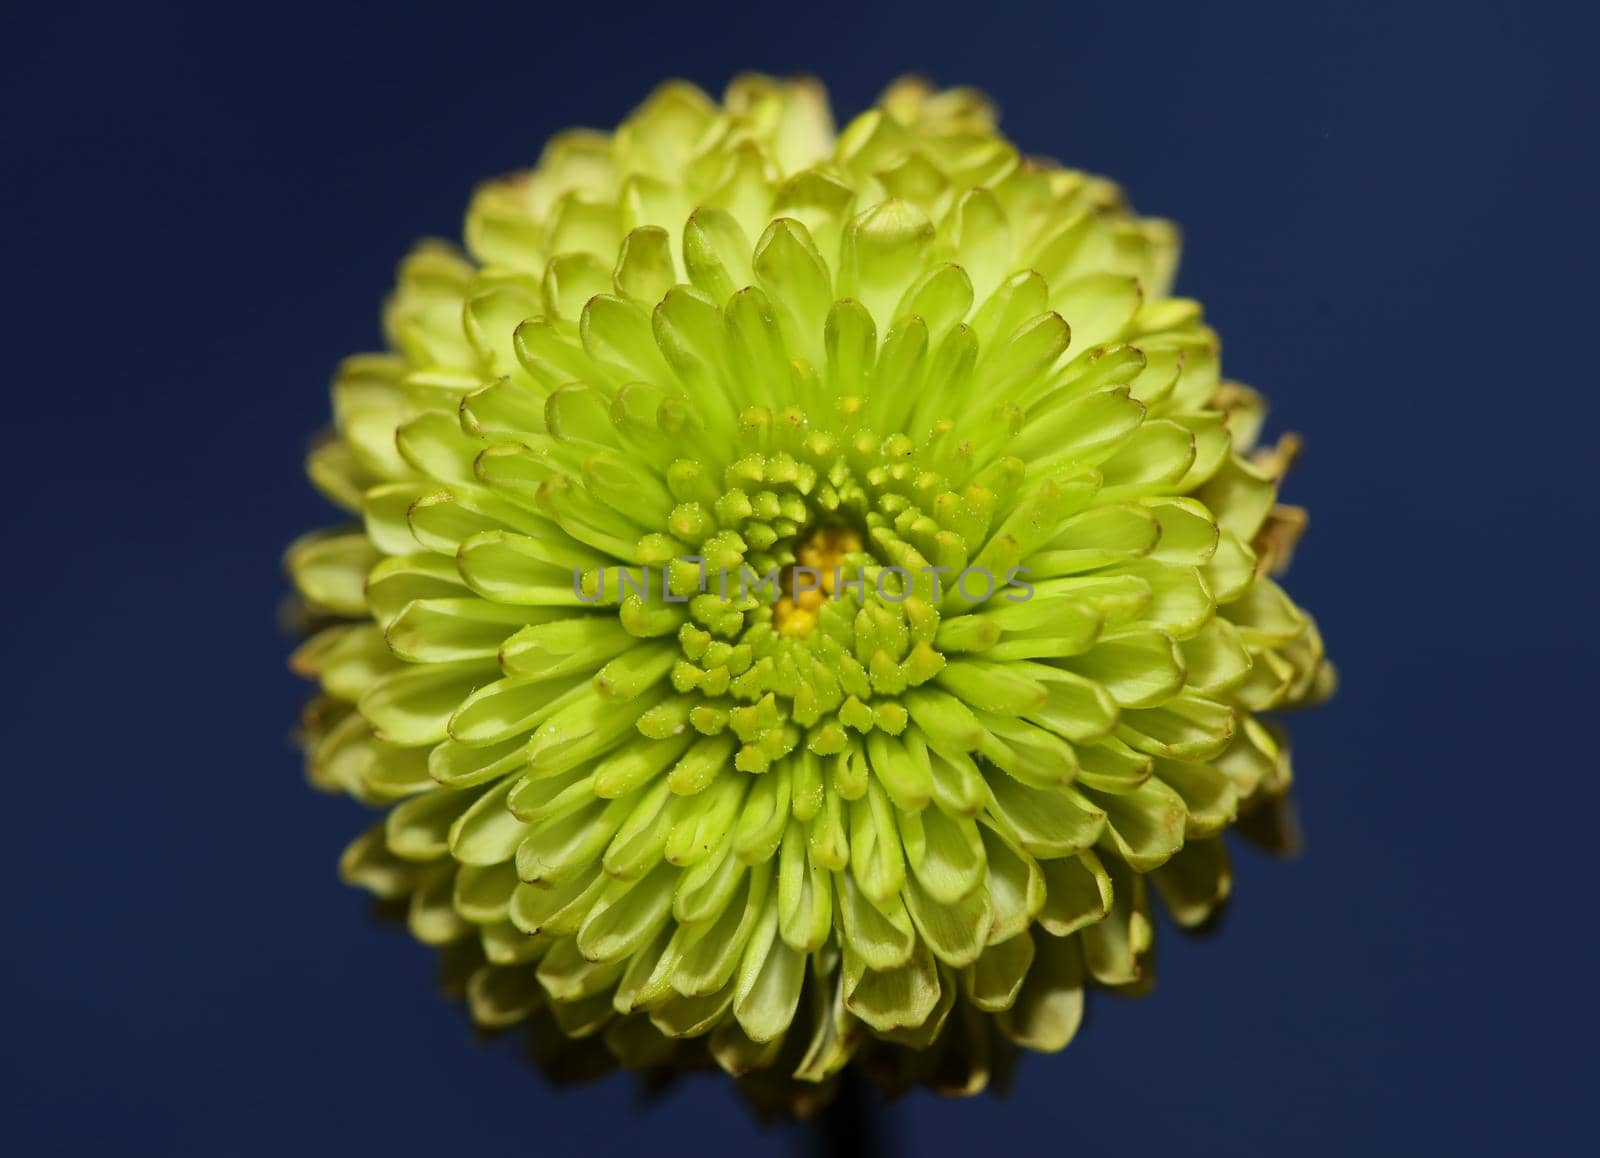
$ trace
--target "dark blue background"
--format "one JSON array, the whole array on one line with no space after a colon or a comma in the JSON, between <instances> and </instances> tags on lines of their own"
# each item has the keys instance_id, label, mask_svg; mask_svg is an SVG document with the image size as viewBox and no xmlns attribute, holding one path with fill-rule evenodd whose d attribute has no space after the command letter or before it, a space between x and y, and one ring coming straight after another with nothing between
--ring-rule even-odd
<instances>
[{"instance_id":1,"label":"dark blue background","mask_svg":"<svg viewBox=\"0 0 1600 1158\"><path fill-rule=\"evenodd\" d=\"M1142 209L1180 219L1188 237L1181 289L1202 298L1227 343L1226 370L1268 392L1277 425L1309 436L1288 496L1314 513L1289 586L1319 617L1345 681L1334 704L1294 722L1308 855L1290 866L1242 856L1232 918L1218 941L1164 940L1162 984L1143 1002L1105 1001L1065 1055L1029 1061L1011 1098L950 1104L917 1094L889 1111L906 1153L1240 1154L1511 1153L1568 1137L1593 1104L1595 821L1593 578L1595 307L1595 20L1574 5L1267 5L671 3L543 5L512 6L134 5L3 17L5 532L3 1055L1 1145L11 1152L586 1154L794 1148L789 1135L760 1132L719 1081L696 1080L647 1110L621 1078L577 1092L549 1092L502 1045L483 1048L434 988L432 954L369 918L332 869L359 809L306 790L288 735L305 690L287 674L276 616L281 546L329 515L299 473L336 359L377 342L376 311L396 261L416 235L453 233L475 180L532 161L544 136L574 121L609 127L665 75L685 75L716 91L735 70L817 71L847 116L905 69L991 89L1020 143L1120 179Z\"/></svg>"}]
</instances>

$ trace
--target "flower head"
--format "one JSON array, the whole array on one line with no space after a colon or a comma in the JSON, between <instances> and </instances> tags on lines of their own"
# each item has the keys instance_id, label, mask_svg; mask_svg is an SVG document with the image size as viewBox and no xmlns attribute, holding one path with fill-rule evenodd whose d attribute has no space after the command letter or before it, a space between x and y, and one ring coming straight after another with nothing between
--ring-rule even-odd
<instances>
[{"instance_id":1,"label":"flower head","mask_svg":"<svg viewBox=\"0 0 1600 1158\"><path fill-rule=\"evenodd\" d=\"M1203 923L1230 890L1222 833L1241 816L1267 831L1290 778L1287 741L1266 713L1319 698L1333 683L1315 626L1275 582L1304 520L1275 497L1295 445L1256 450L1260 398L1219 376L1218 344L1195 303L1168 296L1179 241L1172 225L1134 215L1111 182L1017 154L981 95L903 81L837 134L817 85L744 77L719 105L682 83L663 86L613 133L571 132L552 139L535 169L484 185L467 213L465 252L430 242L407 257L385 314L389 352L349 359L333 382L334 433L311 454L310 477L360 523L296 542L288 562L304 603L334 620L299 649L294 664L323 687L306 720L311 777L388 810L342 861L347 878L406 906L415 935L466 955L471 1013L487 1027L545 1016L568 1038L599 1038L627 1065L665 1064L696 1042L730 1073L792 1091L819 1090L855 1057L889 1079L977 1091L1012 1044L1054 1051L1074 1036L1086 986L1135 987L1149 980L1151 885L1181 927Z\"/></svg>"}]
</instances>

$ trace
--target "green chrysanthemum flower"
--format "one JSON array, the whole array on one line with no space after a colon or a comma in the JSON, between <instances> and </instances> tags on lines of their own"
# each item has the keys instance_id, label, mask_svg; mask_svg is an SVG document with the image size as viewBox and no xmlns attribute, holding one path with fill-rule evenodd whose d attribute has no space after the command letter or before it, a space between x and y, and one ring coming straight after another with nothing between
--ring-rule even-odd
<instances>
[{"instance_id":1,"label":"green chrysanthemum flower","mask_svg":"<svg viewBox=\"0 0 1600 1158\"><path fill-rule=\"evenodd\" d=\"M1219 379L1218 344L1195 303L1167 296L1178 248L1171 225L1133 215L1110 182L1018 155L979 94L902 82L837 135L818 86L745 77L720 106L689 85L665 85L614 133L573 132L552 140L536 168L481 188L466 218L467 253L428 243L407 258L385 316L390 352L347 361L332 386L336 433L311 454L310 477L361 524L301 539L288 554L300 597L332 622L300 648L294 663L323 686L305 726L312 779L389 809L343 859L347 878L407 907L417 937L458 949L473 1017L487 1027L549 1017L567 1038L599 1038L628 1066L668 1064L697 1039L729 1073L817 1092L854 1057L888 1080L977 1091L1010 1046L1058 1050L1075 1034L1086 986L1134 987L1148 981L1150 883L1181 927L1203 923L1230 888L1222 833L1239 817L1265 832L1290 781L1287 741L1263 714L1320 698L1333 684L1315 625L1273 581L1304 519L1274 500L1294 445L1253 451L1263 407L1254 392Z\"/></svg>"}]
</instances>

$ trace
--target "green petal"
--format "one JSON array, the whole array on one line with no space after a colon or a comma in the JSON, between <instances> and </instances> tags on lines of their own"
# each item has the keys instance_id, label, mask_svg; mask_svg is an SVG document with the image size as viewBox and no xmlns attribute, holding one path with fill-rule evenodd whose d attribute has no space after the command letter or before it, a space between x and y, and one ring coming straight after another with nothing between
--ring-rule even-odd
<instances>
[{"instance_id":1,"label":"green petal","mask_svg":"<svg viewBox=\"0 0 1600 1158\"><path fill-rule=\"evenodd\" d=\"M415 601L407 605L386 627L384 634L390 649L402 659L416 663L447 663L465 660L495 658L506 640L535 613L475 599L434 599Z\"/></svg>"},{"instance_id":2,"label":"green petal","mask_svg":"<svg viewBox=\"0 0 1600 1158\"><path fill-rule=\"evenodd\" d=\"M507 797L513 782L508 781L484 793L475 804L457 819L448 834L451 855L461 864L483 866L496 865L511 861L519 844L531 828L507 810Z\"/></svg>"},{"instance_id":3,"label":"green petal","mask_svg":"<svg viewBox=\"0 0 1600 1158\"><path fill-rule=\"evenodd\" d=\"M846 228L842 245L838 285L840 292L861 302L875 319L891 319L895 308L916 276L922 272L924 256L934 237L934 228L922 212L909 203L891 198L857 216Z\"/></svg>"},{"instance_id":4,"label":"green petal","mask_svg":"<svg viewBox=\"0 0 1600 1158\"><path fill-rule=\"evenodd\" d=\"M286 564L300 596L313 606L336 614L362 615L366 608L364 587L367 574L381 557L364 536L357 534L336 534L324 532L303 537L290 547L286 555Z\"/></svg>"},{"instance_id":5,"label":"green petal","mask_svg":"<svg viewBox=\"0 0 1600 1158\"><path fill-rule=\"evenodd\" d=\"M863 968L858 959L853 959L847 945L845 957L845 1004L850 1011L881 1034L922 1025L938 1005L941 993L941 984L935 959L926 945L919 942L909 961L895 969L884 971Z\"/></svg>"},{"instance_id":6,"label":"green petal","mask_svg":"<svg viewBox=\"0 0 1600 1158\"><path fill-rule=\"evenodd\" d=\"M1084 964L1097 981L1109 986L1132 985L1144 977L1144 958L1151 944L1152 932L1145 895L1144 878L1130 872L1113 873L1113 906L1105 918L1084 927L1076 938L1082 943Z\"/></svg>"},{"instance_id":7,"label":"green petal","mask_svg":"<svg viewBox=\"0 0 1600 1158\"><path fill-rule=\"evenodd\" d=\"M1010 1008L1016 1000L1035 957L1035 941L1029 933L1023 932L1001 942L989 944L963 974L964 987L968 996L976 1006L986 1012L993 1013Z\"/></svg>"},{"instance_id":8,"label":"green petal","mask_svg":"<svg viewBox=\"0 0 1600 1158\"><path fill-rule=\"evenodd\" d=\"M1166 862L1183 845L1187 816L1182 797L1162 781L1152 778L1129 792L1117 794L1100 792L1085 787L1084 794L1105 810L1107 818L1106 836L1122 860L1137 871L1146 872Z\"/></svg>"},{"instance_id":9,"label":"green petal","mask_svg":"<svg viewBox=\"0 0 1600 1158\"><path fill-rule=\"evenodd\" d=\"M1054 937L1063 938L1105 917L1112 904L1112 884L1099 859L1092 852L1084 851L1073 857L1052 859L1041 862L1046 888L1046 899L1039 913L1039 924Z\"/></svg>"},{"instance_id":10,"label":"green petal","mask_svg":"<svg viewBox=\"0 0 1600 1158\"><path fill-rule=\"evenodd\" d=\"M921 937L940 961L959 969L973 962L983 950L994 916L986 888L980 886L953 904L938 901L919 885L914 877L907 882L906 897L907 909Z\"/></svg>"},{"instance_id":11,"label":"green petal","mask_svg":"<svg viewBox=\"0 0 1600 1158\"><path fill-rule=\"evenodd\" d=\"M518 884L512 892L508 914L514 925L528 936L566 937L574 933L588 914L593 902L608 883L604 875L595 870L573 876L561 884Z\"/></svg>"},{"instance_id":12,"label":"green petal","mask_svg":"<svg viewBox=\"0 0 1600 1158\"><path fill-rule=\"evenodd\" d=\"M642 949L670 915L672 892L679 873L674 867L663 863L641 880L614 880L600 894L576 937L577 946L587 959L599 962L621 961Z\"/></svg>"},{"instance_id":13,"label":"green petal","mask_svg":"<svg viewBox=\"0 0 1600 1158\"><path fill-rule=\"evenodd\" d=\"M1192 928L1206 920L1229 895L1232 880L1227 851L1221 839L1190 841L1180 853L1154 873L1152 878L1164 904L1180 927Z\"/></svg>"},{"instance_id":14,"label":"green petal","mask_svg":"<svg viewBox=\"0 0 1600 1158\"><path fill-rule=\"evenodd\" d=\"M770 889L771 871L766 864L746 870L736 869L735 881L738 892L715 919L702 924L681 924L675 939L680 955L671 976L672 988L686 997L707 996L720 991L730 982L748 944L768 910L767 900Z\"/></svg>"},{"instance_id":15,"label":"green petal","mask_svg":"<svg viewBox=\"0 0 1600 1158\"><path fill-rule=\"evenodd\" d=\"M988 870L986 886L993 914L987 940L990 945L1008 940L1022 932L1037 915L1045 901L1045 882L1037 862L992 825L985 824L982 829Z\"/></svg>"},{"instance_id":16,"label":"green petal","mask_svg":"<svg viewBox=\"0 0 1600 1158\"><path fill-rule=\"evenodd\" d=\"M772 1041L789 1028L798 1004L805 975L806 958L778 936L779 898L769 895L763 914L752 933L736 974L734 1012L742 1029L754 1042Z\"/></svg>"},{"instance_id":17,"label":"green petal","mask_svg":"<svg viewBox=\"0 0 1600 1158\"><path fill-rule=\"evenodd\" d=\"M1007 775L996 775L989 780L993 796L992 812L995 817L1024 849L1041 856L1067 856L1094 845L1105 823L1105 813L1076 793L1066 788L1033 788Z\"/></svg>"},{"instance_id":18,"label":"green petal","mask_svg":"<svg viewBox=\"0 0 1600 1158\"><path fill-rule=\"evenodd\" d=\"M474 1022L486 1028L499 1028L511 1025L521 1020L542 1003L543 998L534 969L529 967L499 968L490 966L479 970L468 980L467 999Z\"/></svg>"},{"instance_id":19,"label":"green petal","mask_svg":"<svg viewBox=\"0 0 1600 1158\"><path fill-rule=\"evenodd\" d=\"M479 798L475 792L453 792L441 790L427 793L401 803L391 810L385 820L385 835L388 848L397 855L409 860L434 860L449 851L449 835L458 818Z\"/></svg>"},{"instance_id":20,"label":"green petal","mask_svg":"<svg viewBox=\"0 0 1600 1158\"><path fill-rule=\"evenodd\" d=\"M607 994L623 973L623 961L592 962L583 956L576 938L568 937L558 940L538 965L537 978L551 998L558 1002L568 1003Z\"/></svg>"},{"instance_id":21,"label":"green petal","mask_svg":"<svg viewBox=\"0 0 1600 1158\"><path fill-rule=\"evenodd\" d=\"M1028 1048L1044 1052L1053 1052L1064 1048L1074 1037L1082 1020L1084 979L1082 962L1076 938L1060 939L1036 933L1033 938L1036 948L1035 960L1014 1003L998 1015L998 1024L1010 1039Z\"/></svg>"},{"instance_id":22,"label":"green petal","mask_svg":"<svg viewBox=\"0 0 1600 1158\"><path fill-rule=\"evenodd\" d=\"M480 925L494 924L508 920L512 896L519 884L513 864L507 862L482 866L466 865L456 875L453 898L454 908L466 919Z\"/></svg>"},{"instance_id":23,"label":"green petal","mask_svg":"<svg viewBox=\"0 0 1600 1158\"><path fill-rule=\"evenodd\" d=\"M906 858L918 883L935 902L953 905L983 883L986 864L983 843L977 824L967 815L947 813L940 808L930 808L916 814L900 814L899 823Z\"/></svg>"},{"instance_id":24,"label":"green petal","mask_svg":"<svg viewBox=\"0 0 1600 1158\"><path fill-rule=\"evenodd\" d=\"M417 890L412 894L406 917L408 930L419 940L429 945L444 945L468 935L472 927L455 912L453 905L453 881L455 873L453 866L442 862L430 870L422 879Z\"/></svg>"},{"instance_id":25,"label":"green petal","mask_svg":"<svg viewBox=\"0 0 1600 1158\"><path fill-rule=\"evenodd\" d=\"M1227 747L1234 728L1234 711L1226 706L1190 693L1186 693L1168 701L1159 708L1127 711L1123 715L1124 724L1118 729L1118 736L1135 749L1154 755L1191 760L1205 760L1215 757Z\"/></svg>"},{"instance_id":26,"label":"green petal","mask_svg":"<svg viewBox=\"0 0 1600 1158\"><path fill-rule=\"evenodd\" d=\"M916 936L911 919L898 895L882 906L877 905L860 890L849 874L839 874L837 878L842 941L848 952L860 959L864 967L881 971L898 968L910 959L916 944Z\"/></svg>"},{"instance_id":27,"label":"green petal","mask_svg":"<svg viewBox=\"0 0 1600 1158\"><path fill-rule=\"evenodd\" d=\"M781 934L786 943L801 954L817 951L826 940L831 929L833 908L831 873L817 863L810 854L802 825L792 821L782 846L779 867L778 908Z\"/></svg>"}]
</instances>

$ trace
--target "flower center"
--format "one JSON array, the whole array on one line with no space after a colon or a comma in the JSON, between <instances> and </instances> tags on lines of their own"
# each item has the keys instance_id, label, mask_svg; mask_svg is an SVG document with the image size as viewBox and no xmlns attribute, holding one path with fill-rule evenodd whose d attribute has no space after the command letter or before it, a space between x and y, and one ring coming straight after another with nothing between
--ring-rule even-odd
<instances>
[{"instance_id":1,"label":"flower center","mask_svg":"<svg viewBox=\"0 0 1600 1158\"><path fill-rule=\"evenodd\" d=\"M796 562L783 570L780 580L782 594L774 607L773 622L778 633L793 638L806 638L816 626L818 613L826 599L836 595L845 557L862 549L862 540L857 532L847 527L830 526L817 529L798 543L795 549Z\"/></svg>"}]
</instances>

